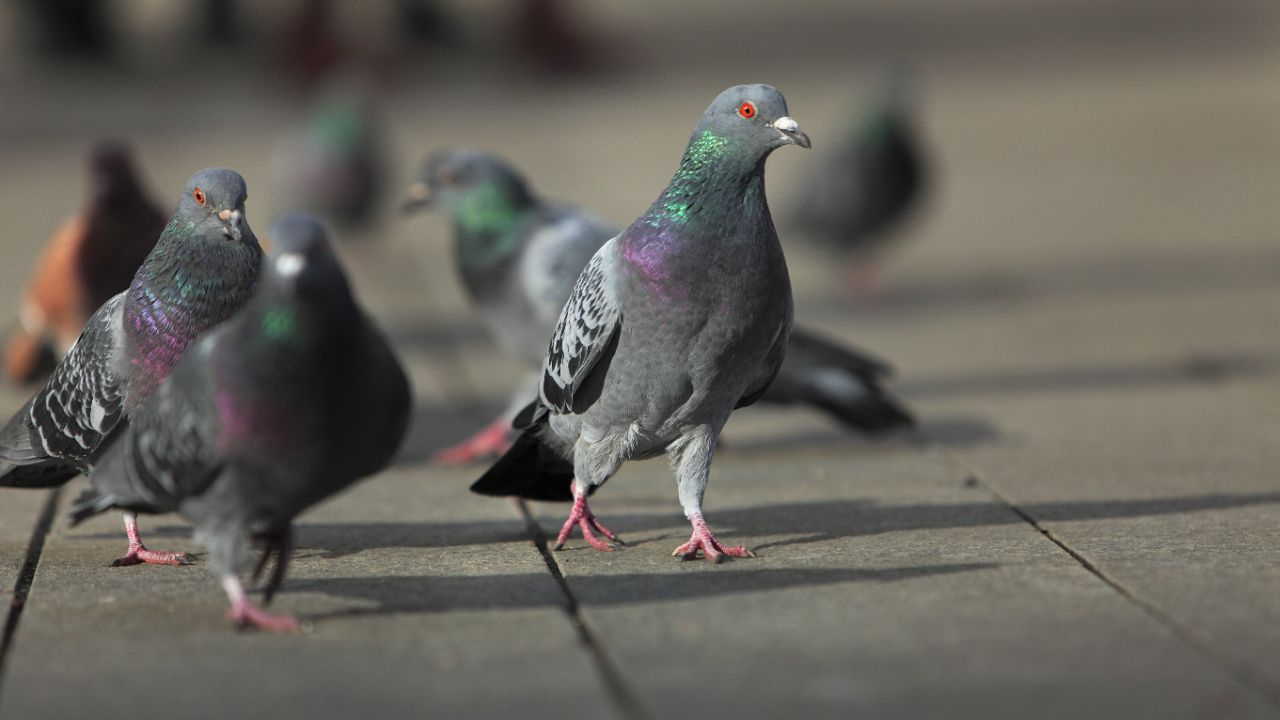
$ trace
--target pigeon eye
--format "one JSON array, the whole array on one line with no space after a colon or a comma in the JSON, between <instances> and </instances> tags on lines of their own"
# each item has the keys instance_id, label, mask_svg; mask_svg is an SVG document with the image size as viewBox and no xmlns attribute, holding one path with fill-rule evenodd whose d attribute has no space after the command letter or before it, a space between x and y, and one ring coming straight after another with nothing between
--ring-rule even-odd
<instances>
[{"instance_id":1,"label":"pigeon eye","mask_svg":"<svg viewBox=\"0 0 1280 720\"><path fill-rule=\"evenodd\" d=\"M201 206L204 206L206 202L206 197L204 191L199 187L194 188L193 196L194 200Z\"/></svg>"},{"instance_id":2,"label":"pigeon eye","mask_svg":"<svg viewBox=\"0 0 1280 720\"><path fill-rule=\"evenodd\" d=\"M757 110L755 104L749 101L745 101L738 107L738 114L745 119L750 119L756 116Z\"/></svg>"}]
</instances>

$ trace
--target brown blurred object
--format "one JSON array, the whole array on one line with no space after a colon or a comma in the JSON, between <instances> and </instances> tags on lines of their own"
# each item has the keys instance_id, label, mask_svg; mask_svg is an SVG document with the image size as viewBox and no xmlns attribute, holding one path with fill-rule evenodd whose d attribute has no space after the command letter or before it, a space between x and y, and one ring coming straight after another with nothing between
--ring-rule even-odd
<instances>
[{"instance_id":1,"label":"brown blurred object","mask_svg":"<svg viewBox=\"0 0 1280 720\"><path fill-rule=\"evenodd\" d=\"M582 28L579 14L562 0L519 0L509 32L509 41L513 52L541 72L555 74L577 74L591 69L598 59L596 52Z\"/></svg>"},{"instance_id":2,"label":"brown blurred object","mask_svg":"<svg viewBox=\"0 0 1280 720\"><path fill-rule=\"evenodd\" d=\"M328 76L333 69L350 53L334 21L332 6L330 0L302 0L300 5L276 30L271 42L279 65L292 79L305 87L312 87Z\"/></svg>"},{"instance_id":3,"label":"brown blurred object","mask_svg":"<svg viewBox=\"0 0 1280 720\"><path fill-rule=\"evenodd\" d=\"M32 382L52 369L52 361L64 354L76 340L86 321L99 306L128 287L135 272L153 247L168 219L149 198L139 182L128 148L118 143L101 143L90 152L87 202L81 213L62 224L51 237L28 282L17 327L10 333L5 352L5 373L12 382Z\"/></svg>"}]
</instances>

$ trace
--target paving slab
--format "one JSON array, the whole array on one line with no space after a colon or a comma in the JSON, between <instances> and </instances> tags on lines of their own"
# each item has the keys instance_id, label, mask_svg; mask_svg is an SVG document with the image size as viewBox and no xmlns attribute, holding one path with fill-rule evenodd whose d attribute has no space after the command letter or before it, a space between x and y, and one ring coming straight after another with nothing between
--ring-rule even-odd
<instances>
[{"instance_id":1,"label":"paving slab","mask_svg":"<svg viewBox=\"0 0 1280 720\"><path fill-rule=\"evenodd\" d=\"M669 552L688 535L665 464L655 461L628 468L593 502L593 510L630 543L623 551L601 555L576 538L554 556L594 635L652 717L695 715L771 717L790 712L822 717L914 717L944 714L954 717L1024 717L1033 706L1038 717L1274 717L1274 708L1096 577L979 486L968 484L944 458L912 447L864 452L829 449L798 466L793 457L761 457L731 447L717 461L705 514L723 541L753 548L759 557L713 565L676 561ZM546 534L557 531L563 506L539 505L534 509Z\"/></svg>"},{"instance_id":2,"label":"paving slab","mask_svg":"<svg viewBox=\"0 0 1280 720\"><path fill-rule=\"evenodd\" d=\"M185 716L304 717L352 717L374 709L389 716L447 715L560 717L580 711L603 718L617 716L565 611L565 599L511 504L458 498L456 475L397 470L375 479L308 514L298 526L298 552L275 608L299 614L310 625L306 634L283 637L231 632L224 618L226 603L216 581L200 566L111 568L108 563L123 547L116 517L103 517L69 530L61 518L48 540L7 674L0 713L3 717L70 717L88 711L101 718ZM152 545L192 550L186 528L165 517L143 523ZM574 696L544 694L566 675L577 678Z\"/></svg>"}]
</instances>

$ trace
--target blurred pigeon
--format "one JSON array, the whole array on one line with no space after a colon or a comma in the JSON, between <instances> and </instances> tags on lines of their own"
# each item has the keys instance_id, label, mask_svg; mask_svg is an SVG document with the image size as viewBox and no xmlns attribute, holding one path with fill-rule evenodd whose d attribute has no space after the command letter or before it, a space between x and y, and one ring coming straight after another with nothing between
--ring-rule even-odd
<instances>
[{"instance_id":1,"label":"blurred pigeon","mask_svg":"<svg viewBox=\"0 0 1280 720\"><path fill-rule=\"evenodd\" d=\"M110 57L116 48L111 25L115 16L108 4L97 0L28 0L12 5L24 8L32 27L21 33L20 37L35 37L40 43L41 49L58 59L68 58L99 62Z\"/></svg>"},{"instance_id":2,"label":"blurred pigeon","mask_svg":"<svg viewBox=\"0 0 1280 720\"><path fill-rule=\"evenodd\" d=\"M371 94L349 75L331 81L320 95L305 124L281 140L274 157L275 171L288 195L299 206L332 222L352 226L363 224L370 220L384 186L386 170L381 139L382 128L376 115Z\"/></svg>"},{"instance_id":3,"label":"blurred pigeon","mask_svg":"<svg viewBox=\"0 0 1280 720\"><path fill-rule=\"evenodd\" d=\"M166 224L166 217L142 188L127 147L116 143L101 143L93 148L89 157L89 183L86 206L81 213L65 222L52 236L31 276L22 303L18 325L8 337L5 355L5 373L12 382L30 382L47 373L78 337L90 315L113 296L126 289Z\"/></svg>"},{"instance_id":4,"label":"blurred pigeon","mask_svg":"<svg viewBox=\"0 0 1280 720\"><path fill-rule=\"evenodd\" d=\"M358 307L318 220L298 213L279 220L272 233L274 249L253 299L233 318L199 339L103 458L91 477L91 486L72 508L75 522L113 507L135 512L180 512L194 523L197 539L209 548L209 567L221 580L232 606L228 617L236 624L274 631L295 631L299 624L291 617L271 614L249 603L238 574L247 567L249 538L263 539L266 547L254 575L259 575L272 555L277 559L265 591L268 603L282 581L292 549L292 520L299 512L385 466L405 434L411 402L406 375L379 331Z\"/></svg>"},{"instance_id":5,"label":"blurred pigeon","mask_svg":"<svg viewBox=\"0 0 1280 720\"><path fill-rule=\"evenodd\" d=\"M409 186L404 210L432 208L447 214L453 223L455 260L468 297L495 342L511 357L540 370L547 342L579 275L596 251L617 233L616 229L586 210L545 201L535 196L522 176L511 166L491 154L465 148L434 153L428 157L418 180ZM780 404L803 402L824 410L854 429L875 434L913 425L910 413L881 384L892 371L887 364L798 328L793 333L781 371L760 402ZM536 392L540 371L536 370L519 387L508 410L470 439L437 455L439 462L466 462L505 451L510 444L510 417Z\"/></svg>"},{"instance_id":6,"label":"blurred pigeon","mask_svg":"<svg viewBox=\"0 0 1280 720\"><path fill-rule=\"evenodd\" d=\"M81 335L41 390L0 429L0 487L53 487L91 469L197 336L229 317L250 299L261 261L261 247L244 217L245 183L240 174L221 168L201 170L189 179L172 217L127 290L113 297L92 316ZM130 550L114 564L125 565L140 563L185 564L186 556L146 549L139 537L135 513L125 508L124 519Z\"/></svg>"},{"instance_id":7,"label":"blurred pigeon","mask_svg":"<svg viewBox=\"0 0 1280 720\"><path fill-rule=\"evenodd\" d=\"M764 161L774 149L791 143L808 148L811 142L787 112L784 96L768 85L744 85L727 89L714 100L697 125L672 181L648 211L596 253L576 284L552 337L537 401L518 419L532 424L512 448L471 488L480 494L573 499L574 507L556 539L560 549L575 524L594 548L607 551L613 546L595 537L594 530L615 541L618 537L596 519L586 504L589 491L609 479L625 461L667 453L677 478L680 499L693 530L691 539L673 553L694 560L700 549L709 560L753 556L745 547L725 547L713 536L702 516L701 505L718 436L732 409L752 404L767 389L781 365L792 323L791 287L786 265L765 198Z\"/></svg>"},{"instance_id":8,"label":"blurred pigeon","mask_svg":"<svg viewBox=\"0 0 1280 720\"><path fill-rule=\"evenodd\" d=\"M536 394L547 343L578 276L601 245L617 232L602 219L576 208L544 202L532 195L522 177L497 158L475 150L459 149L429 156L420 179L411 185L404 209L439 208L451 217L454 227L454 253L457 270L469 299L496 343L506 354L530 367L529 379L519 385L510 408L474 437L435 456L438 461L456 463L502 453L510 444L510 417Z\"/></svg>"},{"instance_id":9,"label":"blurred pigeon","mask_svg":"<svg viewBox=\"0 0 1280 720\"><path fill-rule=\"evenodd\" d=\"M874 260L919 202L927 186L925 155L914 122L914 76L902 69L887 74L873 104L858 120L844 144L828 156L802 188L793 217L797 226L804 229L809 237L852 260L849 292L855 297L872 297L879 287Z\"/></svg>"}]
</instances>

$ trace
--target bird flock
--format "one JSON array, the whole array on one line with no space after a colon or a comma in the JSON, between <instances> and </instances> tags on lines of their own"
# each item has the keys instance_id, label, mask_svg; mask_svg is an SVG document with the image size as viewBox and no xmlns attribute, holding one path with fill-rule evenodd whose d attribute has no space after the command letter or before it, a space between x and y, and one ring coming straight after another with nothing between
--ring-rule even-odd
<instances>
[{"instance_id":1,"label":"bird flock","mask_svg":"<svg viewBox=\"0 0 1280 720\"><path fill-rule=\"evenodd\" d=\"M106 144L90 154L92 192L83 212L56 233L33 276L5 353L5 371L13 381L47 380L0 430L0 487L49 488L87 473L90 487L71 504L72 523L112 509L122 514L129 547L113 564L188 564L193 558L144 545L137 515L178 512L189 519L230 602L229 618L238 627L295 632L298 621L252 603L241 578L264 579L264 604L279 590L293 549L292 521L304 509L387 466L405 436L413 391L393 348L359 302L332 247L329 227L307 211L290 212L272 224L272 254L265 255L246 215L247 183L236 171L212 167L190 176L168 221L145 196L124 148ZM593 548L608 552L624 541L591 511L588 498L629 460L667 455L692 534L672 555L686 560L754 557L750 549L717 539L701 510L712 461L729 414L753 403L810 405L858 432L875 435L913 427L912 413L883 386L891 370L885 362L793 325L793 290L765 192L764 167L772 151L812 144L779 91L767 85L739 85L720 92L697 122L671 181L644 213L621 231L584 208L542 200L515 167L481 149L453 148L431 153L405 195L403 213L432 210L452 221L457 269L469 301L500 349L529 368L505 412L468 440L436 453L437 464L494 461L470 490L486 495L572 502L554 547L562 548L576 528ZM890 107L859 128L851 145L828 156L804 214L814 234L860 258L907 212L920 192L923 165L898 114ZM364 211L344 206L348 219Z\"/></svg>"}]
</instances>

